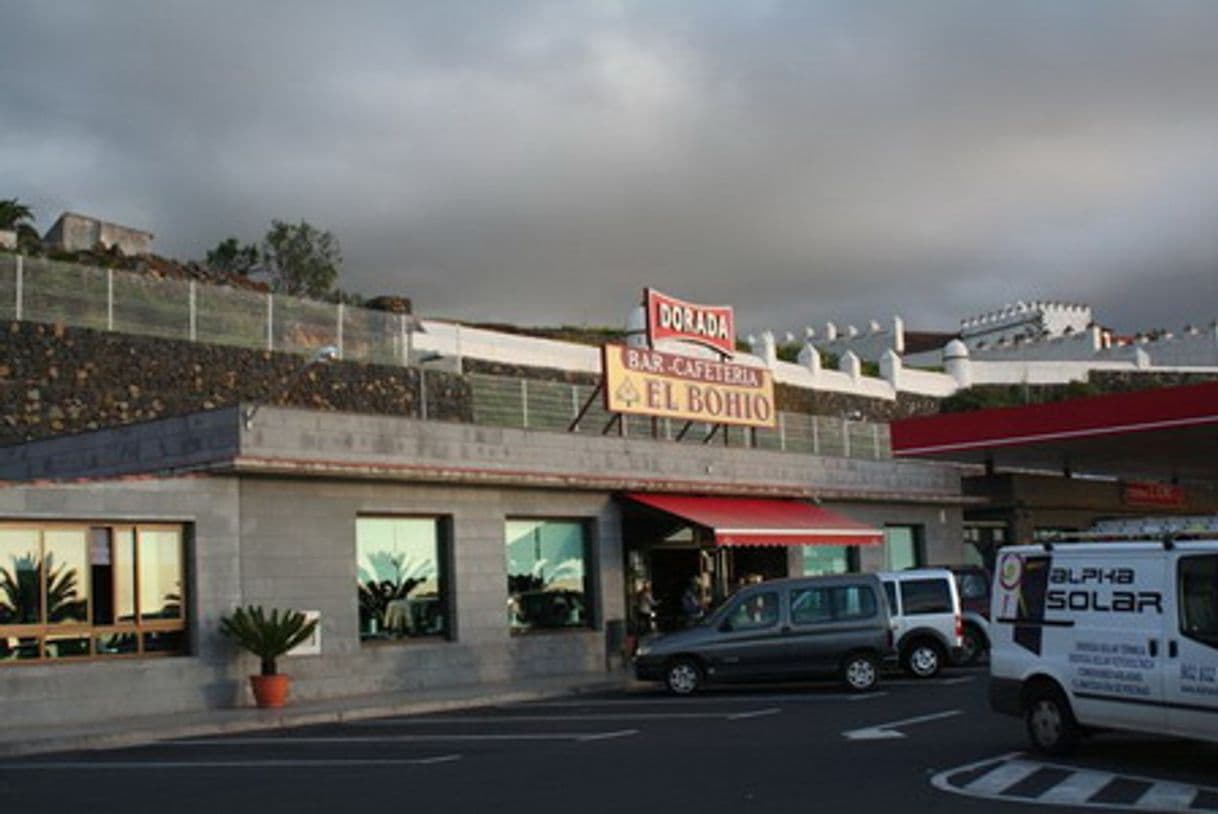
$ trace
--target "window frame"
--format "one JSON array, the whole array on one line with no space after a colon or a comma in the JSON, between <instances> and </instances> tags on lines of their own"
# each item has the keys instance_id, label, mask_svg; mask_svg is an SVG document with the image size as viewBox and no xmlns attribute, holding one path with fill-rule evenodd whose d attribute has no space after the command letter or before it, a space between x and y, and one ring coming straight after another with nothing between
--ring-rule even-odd
<instances>
[{"instance_id":1,"label":"window frame","mask_svg":"<svg viewBox=\"0 0 1218 814\"><path fill-rule=\"evenodd\" d=\"M36 532L38 537L38 575L41 622L15 625L0 625L0 639L36 639L39 653L35 658L0 659L0 669L21 666L175 657L189 655L191 651L190 579L189 556L192 525L186 522L111 520L55 520L49 521L0 519L0 530L23 530ZM86 618L84 622L52 623L48 620L47 581L44 569L46 546L45 533L49 531L81 531L85 538L85 598ZM94 623L95 588L94 584L90 532L98 528L108 529L112 558L114 547L125 532L132 545L131 578L134 612L132 621L98 625ZM141 583L141 530L177 533L181 613L178 619L145 619L140 599ZM80 655L48 656L48 639L87 638L89 653ZM98 638L116 635L134 635L136 644L134 652L98 653ZM181 647L169 650L146 650L146 636L158 633L181 633ZM115 596L116 573L111 569L111 597Z\"/></svg>"},{"instance_id":2,"label":"window frame","mask_svg":"<svg viewBox=\"0 0 1218 814\"><path fill-rule=\"evenodd\" d=\"M577 525L581 531L583 546L583 598L585 617L583 624L555 627L514 627L509 620L508 628L510 637L541 635L568 635L600 630L603 626L600 614L599 557L598 528L596 518L576 515L546 515L526 514L505 514L503 518L503 551L505 570L505 588L507 600L511 601L512 593L507 581L512 576L508 567L508 544L507 525L514 522L565 523Z\"/></svg>"},{"instance_id":3,"label":"window frame","mask_svg":"<svg viewBox=\"0 0 1218 814\"><path fill-rule=\"evenodd\" d=\"M440 642L456 641L455 560L453 537L453 519L451 515L413 512L409 513L368 511L356 513L353 532L356 572L357 634L360 647L385 647L417 645ZM435 522L435 561L438 572L437 580L444 617L443 629L439 632L412 636L403 636L395 638L377 638L365 637L359 621L359 590L362 585L359 579L359 561L360 557L358 524L360 520L430 520Z\"/></svg>"},{"instance_id":4,"label":"window frame","mask_svg":"<svg viewBox=\"0 0 1218 814\"><path fill-rule=\"evenodd\" d=\"M1183 555L1177 558L1175 576L1177 603L1176 626L1179 635L1206 648L1213 650L1218 649L1218 624L1215 625L1215 634L1212 639L1203 638L1189 632L1185 624L1187 608L1185 600L1183 566L1188 560L1210 560L1214 562L1215 577L1218 577L1218 554L1211 552L1197 552ZM1218 617L1214 622L1218 623Z\"/></svg>"}]
</instances>

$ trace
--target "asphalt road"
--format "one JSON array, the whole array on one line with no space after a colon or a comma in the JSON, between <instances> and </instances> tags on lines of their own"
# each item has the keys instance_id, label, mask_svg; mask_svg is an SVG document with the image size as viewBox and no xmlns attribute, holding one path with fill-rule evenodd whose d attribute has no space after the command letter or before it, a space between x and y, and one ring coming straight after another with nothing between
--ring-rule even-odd
<instances>
[{"instance_id":1,"label":"asphalt road","mask_svg":"<svg viewBox=\"0 0 1218 814\"><path fill-rule=\"evenodd\" d=\"M402 810L414 812L647 812L934 811L987 812L1045 810L1218 810L1218 746L1123 735L1089 739L1071 759L1047 761L1028 756L1020 722L990 714L985 702L985 671L953 671L926 683L891 678L875 693L854 697L827 683L712 690L688 699L671 698L654 688L433 715L373 720L257 734L177 741L111 751L48 755L0 764L0 811L191 812Z\"/></svg>"}]
</instances>

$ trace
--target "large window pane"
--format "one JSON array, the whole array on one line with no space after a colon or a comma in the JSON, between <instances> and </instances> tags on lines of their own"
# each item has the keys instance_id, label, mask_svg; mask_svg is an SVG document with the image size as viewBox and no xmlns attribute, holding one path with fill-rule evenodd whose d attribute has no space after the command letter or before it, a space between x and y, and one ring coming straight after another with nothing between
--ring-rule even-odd
<instances>
[{"instance_id":1,"label":"large window pane","mask_svg":"<svg viewBox=\"0 0 1218 814\"><path fill-rule=\"evenodd\" d=\"M805 576L827 575L847 573L851 570L850 547L844 546L814 545L802 546L803 566L803 572Z\"/></svg>"},{"instance_id":2,"label":"large window pane","mask_svg":"<svg viewBox=\"0 0 1218 814\"><path fill-rule=\"evenodd\" d=\"M1218 647L1218 555L1181 557L1178 565L1179 577L1179 624L1181 634L1211 647Z\"/></svg>"},{"instance_id":3,"label":"large window pane","mask_svg":"<svg viewBox=\"0 0 1218 814\"><path fill-rule=\"evenodd\" d=\"M33 529L0 529L0 625L40 624L42 620L40 580L41 558L41 546L39 532Z\"/></svg>"},{"instance_id":4,"label":"large window pane","mask_svg":"<svg viewBox=\"0 0 1218 814\"><path fill-rule=\"evenodd\" d=\"M181 548L181 536L177 529L163 530L139 529L138 534L139 556L139 612L142 619L182 619L181 577L182 573Z\"/></svg>"},{"instance_id":5,"label":"large window pane","mask_svg":"<svg viewBox=\"0 0 1218 814\"><path fill-rule=\"evenodd\" d=\"M442 565L439 521L434 518L358 518L356 525L360 640L381 640L444 635L447 629L445 576Z\"/></svg>"},{"instance_id":6,"label":"large window pane","mask_svg":"<svg viewBox=\"0 0 1218 814\"><path fill-rule=\"evenodd\" d=\"M88 622L88 590L89 576L87 531L83 529L51 529L44 531L43 536L47 622L51 624L84 624Z\"/></svg>"},{"instance_id":7,"label":"large window pane","mask_svg":"<svg viewBox=\"0 0 1218 814\"><path fill-rule=\"evenodd\" d=\"M506 523L506 545L509 601L509 622L514 633L535 629L550 629L587 626L589 622L587 603L587 554L584 524L577 521L511 520Z\"/></svg>"},{"instance_id":8,"label":"large window pane","mask_svg":"<svg viewBox=\"0 0 1218 814\"><path fill-rule=\"evenodd\" d=\"M896 571L922 566L917 530L914 526L891 526L884 529L885 539L885 570Z\"/></svg>"}]
</instances>

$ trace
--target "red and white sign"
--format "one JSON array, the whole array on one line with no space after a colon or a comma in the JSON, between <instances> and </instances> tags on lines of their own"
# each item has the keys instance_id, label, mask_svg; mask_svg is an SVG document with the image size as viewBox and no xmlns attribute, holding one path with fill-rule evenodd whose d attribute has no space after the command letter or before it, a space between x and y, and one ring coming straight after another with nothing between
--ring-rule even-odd
<instances>
[{"instance_id":1,"label":"red and white sign","mask_svg":"<svg viewBox=\"0 0 1218 814\"><path fill-rule=\"evenodd\" d=\"M1183 508L1186 504L1186 496L1183 488L1176 485L1151 482L1129 482L1123 485L1122 497L1124 505L1144 507L1167 508Z\"/></svg>"},{"instance_id":2,"label":"red and white sign","mask_svg":"<svg viewBox=\"0 0 1218 814\"><path fill-rule=\"evenodd\" d=\"M711 306L689 303L647 288L644 293L649 343L654 347L656 342L662 340L677 340L701 344L727 356L734 355L735 348L734 314L731 306Z\"/></svg>"}]
</instances>

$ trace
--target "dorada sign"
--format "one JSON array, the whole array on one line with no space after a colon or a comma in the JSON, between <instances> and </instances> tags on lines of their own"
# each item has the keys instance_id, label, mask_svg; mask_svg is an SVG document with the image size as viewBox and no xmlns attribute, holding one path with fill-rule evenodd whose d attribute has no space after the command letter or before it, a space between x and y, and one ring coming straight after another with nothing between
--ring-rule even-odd
<instances>
[{"instance_id":1,"label":"dorada sign","mask_svg":"<svg viewBox=\"0 0 1218 814\"><path fill-rule=\"evenodd\" d=\"M688 421L761 427L772 427L777 424L772 379L768 369L708 359L702 359L619 345L604 345L603 350L603 368L605 376L605 408L611 412L664 417Z\"/></svg>"},{"instance_id":2,"label":"dorada sign","mask_svg":"<svg viewBox=\"0 0 1218 814\"><path fill-rule=\"evenodd\" d=\"M644 291L649 345L661 340L678 340L700 344L717 351L725 356L732 356L735 350L735 338L733 309L729 306L708 306L689 303L669 296L647 287Z\"/></svg>"}]
</instances>

